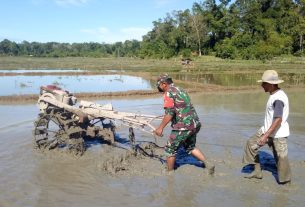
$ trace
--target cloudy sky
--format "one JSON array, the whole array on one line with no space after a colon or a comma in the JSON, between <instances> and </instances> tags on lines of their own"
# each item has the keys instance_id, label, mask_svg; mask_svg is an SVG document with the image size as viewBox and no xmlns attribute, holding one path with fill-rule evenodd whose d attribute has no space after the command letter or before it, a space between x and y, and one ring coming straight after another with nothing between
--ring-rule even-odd
<instances>
[{"instance_id":1,"label":"cloudy sky","mask_svg":"<svg viewBox=\"0 0 305 207\"><path fill-rule=\"evenodd\" d=\"M24 40L31 42L33 41L42 42L50 42L50 41L71 43L76 42L90 42L111 43L133 39L142 40L142 36L152 29L152 22L165 17L167 13L177 10L191 9L193 4L197 0L0 0L1 9L0 16L0 41L6 38L12 41L20 42Z\"/></svg>"}]
</instances>

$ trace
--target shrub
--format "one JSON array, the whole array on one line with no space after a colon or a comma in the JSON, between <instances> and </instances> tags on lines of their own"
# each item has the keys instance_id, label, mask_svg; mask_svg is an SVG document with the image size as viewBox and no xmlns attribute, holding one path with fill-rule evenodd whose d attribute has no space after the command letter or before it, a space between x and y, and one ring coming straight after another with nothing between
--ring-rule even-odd
<instances>
[{"instance_id":1,"label":"shrub","mask_svg":"<svg viewBox=\"0 0 305 207\"><path fill-rule=\"evenodd\" d=\"M298 50L298 51L294 53L294 56L300 57L305 56L305 49L304 51Z\"/></svg>"},{"instance_id":2,"label":"shrub","mask_svg":"<svg viewBox=\"0 0 305 207\"><path fill-rule=\"evenodd\" d=\"M216 57L219 57L225 59L235 59L237 56L237 48L231 44L231 40L229 39L225 39L222 44L216 45Z\"/></svg>"},{"instance_id":3,"label":"shrub","mask_svg":"<svg viewBox=\"0 0 305 207\"><path fill-rule=\"evenodd\" d=\"M186 49L182 49L179 53L182 57L183 59L187 59L191 58L192 54L192 53L191 49L185 48Z\"/></svg>"},{"instance_id":4,"label":"shrub","mask_svg":"<svg viewBox=\"0 0 305 207\"><path fill-rule=\"evenodd\" d=\"M278 52L278 48L274 47L275 46L268 45L261 43L257 45L256 44L255 51L255 55L256 59L259 59L264 61L265 60L269 60L273 58Z\"/></svg>"},{"instance_id":5,"label":"shrub","mask_svg":"<svg viewBox=\"0 0 305 207\"><path fill-rule=\"evenodd\" d=\"M255 52L256 54L255 50L255 46L251 46L246 48L242 50L241 49L239 53L240 53L241 58L246 60L255 59Z\"/></svg>"}]
</instances>

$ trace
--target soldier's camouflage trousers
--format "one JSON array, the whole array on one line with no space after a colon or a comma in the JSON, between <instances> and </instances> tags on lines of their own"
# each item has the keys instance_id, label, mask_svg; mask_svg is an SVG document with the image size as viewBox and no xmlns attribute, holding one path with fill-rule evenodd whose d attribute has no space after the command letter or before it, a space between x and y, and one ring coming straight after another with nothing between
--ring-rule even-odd
<instances>
[{"instance_id":1,"label":"soldier's camouflage trousers","mask_svg":"<svg viewBox=\"0 0 305 207\"><path fill-rule=\"evenodd\" d=\"M193 130L186 130L182 131L176 130L172 130L169 138L165 147L165 155L168 157L176 155L178 148L182 145L183 145L187 153L189 153L195 148L196 140L196 136L200 129L200 126Z\"/></svg>"}]
</instances>

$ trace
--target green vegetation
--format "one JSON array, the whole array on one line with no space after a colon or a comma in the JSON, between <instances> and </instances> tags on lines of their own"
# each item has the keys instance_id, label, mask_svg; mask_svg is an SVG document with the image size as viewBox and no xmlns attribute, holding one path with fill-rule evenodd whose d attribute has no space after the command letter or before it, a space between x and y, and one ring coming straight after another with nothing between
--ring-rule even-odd
<instances>
[{"instance_id":1,"label":"green vegetation","mask_svg":"<svg viewBox=\"0 0 305 207\"><path fill-rule=\"evenodd\" d=\"M75 57L57 58L35 57L0 57L0 69L52 69L56 68L69 69L84 69L93 72L102 73L108 70L117 70L116 72L124 71L127 72L138 72L161 73L165 72L170 73L191 72L192 74L211 73L254 73L260 73L265 70L270 69L274 69L282 73L300 73L305 74L305 57L285 56L274 58L265 62L258 60L237 60L223 59L212 56L203 56L194 58L191 65L187 66L182 65L180 59L176 58L164 59L160 60L154 59L126 58L93 58Z\"/></svg>"},{"instance_id":2,"label":"green vegetation","mask_svg":"<svg viewBox=\"0 0 305 207\"><path fill-rule=\"evenodd\" d=\"M149 58L166 59L174 57L185 58L194 58L194 56L211 55L225 59L257 59L265 61L270 60L274 57L285 55L304 56L305 52L304 47L305 43L304 39L305 35L305 0L220 0L218 4L213 0L205 0L205 1L193 4L192 9L187 9L183 11L174 11L163 19L153 22L153 29L144 36L143 41L131 40L133 41L118 42L114 44L96 43L62 43L50 42L46 43L30 42L24 41L20 43L16 43L6 39L0 42L0 55L7 56L63 57L128 57Z\"/></svg>"}]
</instances>

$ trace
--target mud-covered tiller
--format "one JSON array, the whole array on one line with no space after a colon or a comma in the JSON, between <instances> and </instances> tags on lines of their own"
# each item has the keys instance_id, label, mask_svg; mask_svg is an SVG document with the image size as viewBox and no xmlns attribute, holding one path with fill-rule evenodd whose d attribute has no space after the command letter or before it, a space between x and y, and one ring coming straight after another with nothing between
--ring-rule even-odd
<instances>
[{"instance_id":1,"label":"mud-covered tiller","mask_svg":"<svg viewBox=\"0 0 305 207\"><path fill-rule=\"evenodd\" d=\"M34 143L37 148L46 149L65 148L75 154L82 155L86 149L86 148L84 139L100 139L110 144L115 144L115 125L114 123L118 121L129 127L129 140L134 149L135 143L134 129L139 129L153 135L155 128L152 124L153 121L162 119L162 117L153 115L147 115L125 112L121 112L114 110L111 104L102 105L87 101L80 101L78 105L76 105L77 99L74 95L65 90L53 85L41 86L38 102L39 110L39 115L34 125L33 136L34 134Z\"/></svg>"}]
</instances>

